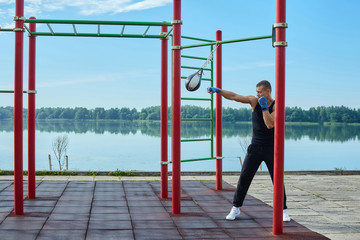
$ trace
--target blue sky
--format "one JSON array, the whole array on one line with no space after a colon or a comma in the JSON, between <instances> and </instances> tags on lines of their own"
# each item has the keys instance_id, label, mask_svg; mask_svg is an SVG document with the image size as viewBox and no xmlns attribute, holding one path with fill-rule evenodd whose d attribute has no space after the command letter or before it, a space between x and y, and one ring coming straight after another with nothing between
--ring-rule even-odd
<instances>
[{"instance_id":1,"label":"blue sky","mask_svg":"<svg viewBox=\"0 0 360 240\"><path fill-rule=\"evenodd\" d=\"M152 39L86 38L60 37L37 37L37 107L73 107L78 106L90 108L101 107L127 107L140 109L147 106L160 105L160 40ZM320 106L344 105L353 108L359 108L360 70L360 49L358 41L360 37L359 17L360 2L356 0L337 1L315 0L287 0L287 7L287 39L289 46L286 50L286 105L306 108ZM263 0L246 1L232 0L221 1L209 0L182 0L182 35L211 39L215 39L215 30L222 30L223 40L266 35L271 34L271 27L275 20L275 1ZM90 1L78 0L26 0L25 17L35 16L39 19L69 19L135 21L172 21L172 0L94 0ZM223 88L245 95L256 95L255 86L258 81L266 79L275 85L275 51L271 44L271 39L223 45ZM0 33L0 89L13 89L14 49L14 33ZM14 11L14 0L0 0L0 27L11 27ZM207 96L206 89L208 85L205 81L197 92L186 92L182 82L182 92L184 96L200 97ZM209 53L209 48L183 50L182 54L206 57ZM13 106L13 96L10 94L0 94L0 106ZM24 73L24 89L27 89L27 64L28 38L25 36ZM127 27L127 33L142 33L145 27ZM184 65L202 66L202 61L183 61ZM244 107L236 103L224 100L223 105L233 107ZM120 32L121 27L105 28L103 31ZM148 33L159 34L160 28L152 27ZM96 31L95 25L78 29ZM38 25L38 31L48 31L45 25ZM67 26L54 26L54 30L63 30ZM182 45L197 43L183 40ZM24 94L24 107L28 103ZM183 76L193 73L184 71ZM169 100L171 91L169 86ZM197 104L189 102L185 104Z\"/></svg>"}]
</instances>

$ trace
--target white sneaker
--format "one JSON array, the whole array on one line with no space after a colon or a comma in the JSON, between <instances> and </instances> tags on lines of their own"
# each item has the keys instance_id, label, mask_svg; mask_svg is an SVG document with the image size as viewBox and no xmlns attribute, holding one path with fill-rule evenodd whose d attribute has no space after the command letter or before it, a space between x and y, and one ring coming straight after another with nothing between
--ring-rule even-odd
<instances>
[{"instance_id":1,"label":"white sneaker","mask_svg":"<svg viewBox=\"0 0 360 240\"><path fill-rule=\"evenodd\" d=\"M290 222L291 220L291 219L287 213L287 211L285 210L283 210L283 221L286 222Z\"/></svg>"},{"instance_id":2,"label":"white sneaker","mask_svg":"<svg viewBox=\"0 0 360 240\"><path fill-rule=\"evenodd\" d=\"M237 207L233 206L230 212L226 217L227 220L235 220L236 217L240 216L240 209Z\"/></svg>"}]
</instances>

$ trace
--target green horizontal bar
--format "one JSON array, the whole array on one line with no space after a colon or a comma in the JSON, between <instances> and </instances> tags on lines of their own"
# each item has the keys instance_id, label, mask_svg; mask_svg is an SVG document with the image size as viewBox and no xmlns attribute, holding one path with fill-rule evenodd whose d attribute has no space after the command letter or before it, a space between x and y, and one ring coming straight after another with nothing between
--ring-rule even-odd
<instances>
[{"instance_id":1,"label":"green horizontal bar","mask_svg":"<svg viewBox=\"0 0 360 240\"><path fill-rule=\"evenodd\" d=\"M216 41L208 43L206 43L190 45L181 46L181 49L191 48L198 47L213 45L220 44L225 44L230 43L241 42L255 40L259 40L263 39L272 38L272 35L266 35L264 36L252 37L248 38L236 39L232 40L220 41L216 42Z\"/></svg>"},{"instance_id":2,"label":"green horizontal bar","mask_svg":"<svg viewBox=\"0 0 360 240\"><path fill-rule=\"evenodd\" d=\"M203 78L200 80L205 81L212 81L212 79L208 78ZM187 77L183 76L181 76L181 79L187 79Z\"/></svg>"},{"instance_id":3,"label":"green horizontal bar","mask_svg":"<svg viewBox=\"0 0 360 240\"><path fill-rule=\"evenodd\" d=\"M185 55L181 55L181 57L185 58L194 59L203 60L207 60L207 58L201 57L191 56Z\"/></svg>"},{"instance_id":4,"label":"green horizontal bar","mask_svg":"<svg viewBox=\"0 0 360 240\"><path fill-rule=\"evenodd\" d=\"M52 34L51 32L31 32L31 35L36 36L60 36L79 37L109 37L128 38L164 38L164 35L145 35L145 36L142 34L107 34L87 33L56 33Z\"/></svg>"},{"instance_id":5,"label":"green horizontal bar","mask_svg":"<svg viewBox=\"0 0 360 240\"><path fill-rule=\"evenodd\" d=\"M0 90L0 93L14 93L14 90ZM27 93L28 92L24 90L23 93Z\"/></svg>"},{"instance_id":6,"label":"green horizontal bar","mask_svg":"<svg viewBox=\"0 0 360 240\"><path fill-rule=\"evenodd\" d=\"M181 142L189 142L204 141L209 141L213 140L210 138L206 138L208 139L182 139Z\"/></svg>"},{"instance_id":7,"label":"green horizontal bar","mask_svg":"<svg viewBox=\"0 0 360 240\"><path fill-rule=\"evenodd\" d=\"M180 99L183 100L189 100L204 101L210 101L213 99L209 98L187 98L183 97L183 98Z\"/></svg>"},{"instance_id":8,"label":"green horizontal bar","mask_svg":"<svg viewBox=\"0 0 360 240\"><path fill-rule=\"evenodd\" d=\"M201 69L197 67L185 66L181 66L181 68L189 69L193 69L198 70ZM203 70L209 71L213 71L212 70L211 68L203 68Z\"/></svg>"},{"instance_id":9,"label":"green horizontal bar","mask_svg":"<svg viewBox=\"0 0 360 240\"><path fill-rule=\"evenodd\" d=\"M109 21L89 20L67 20L47 19L27 19L26 18L25 23L39 23L60 24L79 24L100 25L126 25L147 26L171 26L173 25L169 22L146 22L126 21Z\"/></svg>"},{"instance_id":10,"label":"green horizontal bar","mask_svg":"<svg viewBox=\"0 0 360 240\"><path fill-rule=\"evenodd\" d=\"M200 161L209 160L213 160L216 158L198 158L196 159L191 159L181 160L181 162L187 162Z\"/></svg>"},{"instance_id":11,"label":"green horizontal bar","mask_svg":"<svg viewBox=\"0 0 360 240\"><path fill-rule=\"evenodd\" d=\"M6 29L0 28L0 31L4 31L11 32L14 30L12 29Z\"/></svg>"},{"instance_id":12,"label":"green horizontal bar","mask_svg":"<svg viewBox=\"0 0 360 240\"><path fill-rule=\"evenodd\" d=\"M181 38L193 40L203 41L208 42L213 42L213 40L211 40L199 38L186 36L181 36Z\"/></svg>"},{"instance_id":13,"label":"green horizontal bar","mask_svg":"<svg viewBox=\"0 0 360 240\"><path fill-rule=\"evenodd\" d=\"M210 118L189 118L185 119L181 119L181 121L212 121L212 119Z\"/></svg>"}]
</instances>

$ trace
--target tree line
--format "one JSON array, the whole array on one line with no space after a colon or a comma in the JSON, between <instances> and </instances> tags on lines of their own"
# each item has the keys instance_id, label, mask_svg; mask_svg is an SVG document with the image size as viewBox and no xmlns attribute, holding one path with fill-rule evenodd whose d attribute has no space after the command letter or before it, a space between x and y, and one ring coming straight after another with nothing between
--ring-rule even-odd
<instances>
[{"instance_id":1,"label":"tree line","mask_svg":"<svg viewBox=\"0 0 360 240\"><path fill-rule=\"evenodd\" d=\"M36 119L63 119L86 120L160 120L160 106L152 106L141 109L140 111L134 108L131 109L126 107L120 108L109 108L111 109L99 108L89 109L81 107L72 108L50 107L36 109ZM360 109L354 109L343 106L333 106L329 107L321 106L319 107L313 107L307 110L305 110L299 107L286 107L285 112L285 118L286 122L315 122L319 123L326 122L349 123L360 123ZM230 122L251 121L251 109L247 108L234 108L228 107L223 109L223 120L226 122ZM181 107L181 118L209 118L211 114L210 108L205 108L197 106L187 105ZM13 119L14 113L13 107L0 107L0 120L5 119ZM171 118L171 106L168 110L169 121ZM23 114L25 119L27 117L27 111L25 108ZM212 114L215 116L215 109Z\"/></svg>"}]
</instances>

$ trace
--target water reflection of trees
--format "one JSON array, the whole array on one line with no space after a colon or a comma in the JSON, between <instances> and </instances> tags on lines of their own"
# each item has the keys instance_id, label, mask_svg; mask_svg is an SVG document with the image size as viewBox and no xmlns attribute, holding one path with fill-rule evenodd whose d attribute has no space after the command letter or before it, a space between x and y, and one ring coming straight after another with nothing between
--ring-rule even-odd
<instances>
[{"instance_id":1,"label":"water reflection of trees","mask_svg":"<svg viewBox=\"0 0 360 240\"><path fill-rule=\"evenodd\" d=\"M87 133L103 134L106 132L113 134L117 134L126 135L139 133L146 135L160 137L160 123L149 121L140 122L122 121L87 121L65 120L39 120L36 124L36 129L41 132L72 133L82 134ZM299 140L304 137L317 141L338 141L342 142L352 140L360 139L360 126L348 125L325 125L319 124L313 125L298 124L294 125L286 125L285 132L285 139ZM209 137L211 133L210 128L210 123L206 122L182 122L181 133L182 138L194 138ZM225 122L223 125L223 137L243 137L251 134L252 130L251 124L247 123L233 123ZM0 131L13 132L13 121L0 121ZM169 123L169 136L171 136L171 127ZM24 128L27 128L26 123L24 123Z\"/></svg>"}]
</instances>

